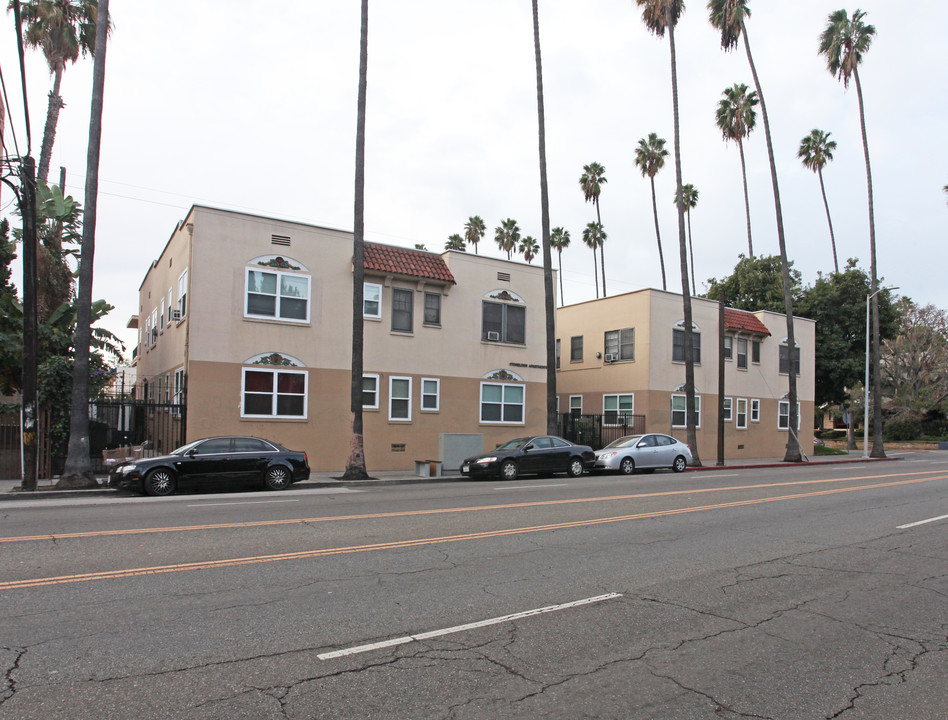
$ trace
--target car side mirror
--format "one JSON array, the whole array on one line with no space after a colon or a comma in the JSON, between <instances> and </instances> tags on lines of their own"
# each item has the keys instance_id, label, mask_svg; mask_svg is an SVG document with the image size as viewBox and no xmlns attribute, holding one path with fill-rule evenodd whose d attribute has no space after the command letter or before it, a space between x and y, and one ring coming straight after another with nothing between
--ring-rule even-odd
<instances>
[{"instance_id":1,"label":"car side mirror","mask_svg":"<svg viewBox=\"0 0 948 720\"><path fill-rule=\"evenodd\" d=\"M188 450L186 454L188 457L192 457L196 455L198 453L197 452L196 448L191 448L193 449Z\"/></svg>"},{"instance_id":2,"label":"car side mirror","mask_svg":"<svg viewBox=\"0 0 948 720\"><path fill-rule=\"evenodd\" d=\"M643 442L639 442L636 447L641 448L647 447L647 445Z\"/></svg>"},{"instance_id":3,"label":"car side mirror","mask_svg":"<svg viewBox=\"0 0 948 720\"><path fill-rule=\"evenodd\" d=\"M531 444L524 447L524 452L527 452L532 450L535 449L535 446Z\"/></svg>"}]
</instances>

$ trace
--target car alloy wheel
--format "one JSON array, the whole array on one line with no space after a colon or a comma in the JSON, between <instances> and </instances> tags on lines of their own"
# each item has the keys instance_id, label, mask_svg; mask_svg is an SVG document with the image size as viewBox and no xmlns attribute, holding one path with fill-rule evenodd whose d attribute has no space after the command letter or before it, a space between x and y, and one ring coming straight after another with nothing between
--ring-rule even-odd
<instances>
[{"instance_id":1,"label":"car alloy wheel","mask_svg":"<svg viewBox=\"0 0 948 720\"><path fill-rule=\"evenodd\" d=\"M674 472L679 473L684 471L687 466L687 462L683 456L680 455L675 458L672 468Z\"/></svg>"},{"instance_id":2,"label":"car alloy wheel","mask_svg":"<svg viewBox=\"0 0 948 720\"><path fill-rule=\"evenodd\" d=\"M584 470L584 464L582 460L576 456L570 459L567 472L570 477L578 477L582 475Z\"/></svg>"},{"instance_id":3,"label":"car alloy wheel","mask_svg":"<svg viewBox=\"0 0 948 720\"><path fill-rule=\"evenodd\" d=\"M265 484L268 489L273 490L284 490L290 485L290 478L289 473L285 467L279 466L275 466L268 469L265 478Z\"/></svg>"},{"instance_id":4,"label":"car alloy wheel","mask_svg":"<svg viewBox=\"0 0 948 720\"><path fill-rule=\"evenodd\" d=\"M516 463L512 460L505 460L500 467L500 473L502 478L506 480L515 480L518 476L518 468Z\"/></svg>"},{"instance_id":5,"label":"car alloy wheel","mask_svg":"<svg viewBox=\"0 0 948 720\"><path fill-rule=\"evenodd\" d=\"M624 457L620 464L620 470L622 474L629 475L633 474L635 470L635 463L631 457Z\"/></svg>"},{"instance_id":6,"label":"car alloy wheel","mask_svg":"<svg viewBox=\"0 0 948 720\"><path fill-rule=\"evenodd\" d=\"M148 473L143 482L143 487L146 494L153 496L164 496L171 495L176 490L176 481L172 473L168 470L159 468Z\"/></svg>"}]
</instances>

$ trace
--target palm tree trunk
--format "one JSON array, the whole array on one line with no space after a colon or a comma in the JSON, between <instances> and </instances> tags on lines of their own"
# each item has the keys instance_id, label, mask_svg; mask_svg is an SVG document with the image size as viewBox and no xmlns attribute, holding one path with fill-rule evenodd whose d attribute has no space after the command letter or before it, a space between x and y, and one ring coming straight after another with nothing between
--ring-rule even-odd
<instances>
[{"instance_id":1,"label":"palm tree trunk","mask_svg":"<svg viewBox=\"0 0 948 720\"><path fill-rule=\"evenodd\" d=\"M751 219L749 205L749 199L745 160L742 140L738 138L738 145L741 162L743 183L745 208L746 216L749 252L749 256L752 260L754 256L751 231Z\"/></svg>"},{"instance_id":2,"label":"palm tree trunk","mask_svg":"<svg viewBox=\"0 0 948 720\"><path fill-rule=\"evenodd\" d=\"M562 307L564 304L563 284L562 273L562 262L561 257L562 253L561 249L558 249L558 275L560 287L560 306Z\"/></svg>"},{"instance_id":3,"label":"palm tree trunk","mask_svg":"<svg viewBox=\"0 0 948 720\"><path fill-rule=\"evenodd\" d=\"M685 214L681 165L679 112L676 52L671 3L666 5L667 28L669 34L674 130L674 152L676 176L676 203L678 219L680 270L684 323L685 380L687 440L692 452L694 466L701 466L696 432L697 420L695 409L695 380L693 342L693 316L691 296L689 289L687 253L685 231ZM652 178L653 210L655 207L654 177ZM656 208L656 232L658 232L657 213Z\"/></svg>"},{"instance_id":4,"label":"palm tree trunk","mask_svg":"<svg viewBox=\"0 0 948 720\"><path fill-rule=\"evenodd\" d=\"M37 171L37 180L45 183L47 182L52 153L58 122L59 114L65 103L60 95L60 90L64 67L62 63L58 63L54 73L54 85L49 95L48 108L39 163Z\"/></svg>"},{"instance_id":5,"label":"palm tree trunk","mask_svg":"<svg viewBox=\"0 0 948 720\"><path fill-rule=\"evenodd\" d=\"M555 292L552 276L552 262L550 238L550 224L545 143L545 123L538 10L538 0L532 0L537 81L538 131L541 207L542 248L544 276L546 348L546 381L547 433L554 434L558 433L556 408L555 328Z\"/></svg>"},{"instance_id":6,"label":"palm tree trunk","mask_svg":"<svg viewBox=\"0 0 948 720\"><path fill-rule=\"evenodd\" d=\"M838 274L839 270L834 233L823 179L822 174L822 169L818 167L818 173L823 200L828 222L831 239L835 273Z\"/></svg>"},{"instance_id":7,"label":"palm tree trunk","mask_svg":"<svg viewBox=\"0 0 948 720\"><path fill-rule=\"evenodd\" d=\"M598 265L596 251L596 247L593 245L592 250L594 257L594 274L596 289L596 298L599 299L599 292L598 269Z\"/></svg>"},{"instance_id":8,"label":"palm tree trunk","mask_svg":"<svg viewBox=\"0 0 948 720\"><path fill-rule=\"evenodd\" d=\"M872 309L872 391L873 413L873 442L870 458L885 458L883 435L881 382L881 367L880 362L881 350L878 296L879 291L878 282L872 182L862 90L858 70L854 68L854 77L856 85L867 177L869 220L870 242Z\"/></svg>"},{"instance_id":9,"label":"palm tree trunk","mask_svg":"<svg viewBox=\"0 0 948 720\"><path fill-rule=\"evenodd\" d=\"M691 272L692 294L696 296L697 292L695 278L693 251L690 220L690 208L687 209L687 223L688 241L689 253Z\"/></svg>"},{"instance_id":10,"label":"palm tree trunk","mask_svg":"<svg viewBox=\"0 0 948 720\"><path fill-rule=\"evenodd\" d=\"M85 195L77 301L77 308L69 441L64 470L56 488L79 489L90 488L98 485L91 467L89 433L89 363L91 336L91 317L99 159L100 155L105 76L107 33L109 23L108 0L100 0L96 33L96 52L94 58L90 127L87 160Z\"/></svg>"},{"instance_id":11,"label":"palm tree trunk","mask_svg":"<svg viewBox=\"0 0 948 720\"><path fill-rule=\"evenodd\" d=\"M365 175L365 135L367 79L368 0L362 0L361 15L360 58L357 123L354 211L353 272L352 339L350 400L351 422L350 445L346 468L343 477L347 480L368 479L364 449L362 398L363 385L364 301L364 197Z\"/></svg>"},{"instance_id":12,"label":"palm tree trunk","mask_svg":"<svg viewBox=\"0 0 948 720\"><path fill-rule=\"evenodd\" d=\"M602 287L603 297L607 297L606 286L605 266L604 261L604 246L601 242L599 246L600 252L600 262L602 270ZM597 195L595 202L597 217L597 222L600 227L600 231L602 228L601 217L600 213L599 200Z\"/></svg>"},{"instance_id":13,"label":"palm tree trunk","mask_svg":"<svg viewBox=\"0 0 948 720\"><path fill-rule=\"evenodd\" d=\"M795 341L791 282L774 153L765 101L750 48L745 24L741 21L741 29L747 56L758 96L764 127L772 180L781 263L786 315L788 354L789 358L788 387L789 418L788 439L784 462L798 462L802 460L797 432L798 419L795 350L797 346Z\"/></svg>"},{"instance_id":14,"label":"palm tree trunk","mask_svg":"<svg viewBox=\"0 0 948 720\"><path fill-rule=\"evenodd\" d=\"M667 290L666 276L659 226L657 211L656 195L654 181L654 175L650 175L650 179L652 195L654 223L658 248L663 286L663 290Z\"/></svg>"}]
</instances>

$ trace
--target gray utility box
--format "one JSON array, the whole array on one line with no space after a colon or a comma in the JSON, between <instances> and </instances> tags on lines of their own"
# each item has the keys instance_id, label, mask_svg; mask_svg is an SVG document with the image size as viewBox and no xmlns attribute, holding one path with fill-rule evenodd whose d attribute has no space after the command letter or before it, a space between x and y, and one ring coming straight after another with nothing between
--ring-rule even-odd
<instances>
[{"instance_id":1,"label":"gray utility box","mask_svg":"<svg viewBox=\"0 0 948 720\"><path fill-rule=\"evenodd\" d=\"M484 452L484 445L483 434L477 433L466 434L460 433L441 433L439 437L439 456L444 471L453 472L458 472L464 459Z\"/></svg>"}]
</instances>

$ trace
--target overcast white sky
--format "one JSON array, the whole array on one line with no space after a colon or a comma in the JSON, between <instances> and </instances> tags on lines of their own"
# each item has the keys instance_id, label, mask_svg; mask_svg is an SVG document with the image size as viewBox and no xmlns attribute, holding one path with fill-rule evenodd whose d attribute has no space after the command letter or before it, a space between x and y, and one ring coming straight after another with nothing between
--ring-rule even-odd
<instances>
[{"instance_id":1,"label":"overcast white sky","mask_svg":"<svg viewBox=\"0 0 948 720\"><path fill-rule=\"evenodd\" d=\"M358 1L288 0L277 4L172 0L150 3L111 0L114 31L108 47L94 293L117 307L104 323L133 347L137 336L124 325L138 310L138 285L191 204L202 204L347 230L353 226L354 149L359 40ZM370 6L365 238L371 241L437 250L476 213L489 225L479 253L502 257L492 240L494 227L508 216L517 219L524 235L541 236L532 17L530 0L372 0ZM582 229L596 217L577 184L584 164L597 161L607 169L601 204L609 295L661 285L649 184L633 164L636 142L651 132L673 139L668 42L647 34L632 0L540 0L551 221L571 231L572 245L563 255L566 303L595 298L592 254L581 242ZM861 68L874 182L879 273L916 301L948 308L946 233L948 166L948 53L944 39L948 8L944 0L917 0L909 11L893 0L865 0L861 5L878 34ZM800 140L815 127L831 132L839 147L824 173L841 264L850 256L869 267L867 192L855 87L844 90L817 53L818 36L841 0L773 0L753 2L748 31L771 120L789 254L808 285L833 266L818 178L795 158ZM691 2L676 31L684 181L697 185L701 199L691 215L697 283L729 274L747 246L738 150L722 140L713 118L722 90L738 81L754 86L743 50L724 54L703 2ZM67 192L83 199L92 63L88 58L67 69L62 90L64 100L50 177L67 167ZM775 214L761 120L746 144L755 253L777 254ZM669 289L680 291L672 156L656 180ZM12 16L7 14L0 35L0 62L14 114L9 120L22 150L25 143ZM51 76L39 51L27 51L34 156L38 158ZM3 190L2 211L9 215L13 193Z\"/></svg>"}]
</instances>

